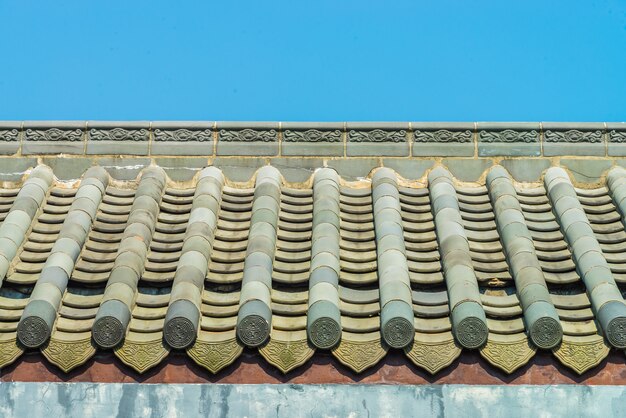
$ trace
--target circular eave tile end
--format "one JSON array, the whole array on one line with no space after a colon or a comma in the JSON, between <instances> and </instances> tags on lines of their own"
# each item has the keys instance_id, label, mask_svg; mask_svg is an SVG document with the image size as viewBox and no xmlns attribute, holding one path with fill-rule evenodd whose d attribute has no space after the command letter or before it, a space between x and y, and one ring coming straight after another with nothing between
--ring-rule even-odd
<instances>
[{"instance_id":1,"label":"circular eave tile end","mask_svg":"<svg viewBox=\"0 0 626 418\"><path fill-rule=\"evenodd\" d=\"M37 348L43 345L50 337L50 331L44 319L37 316L30 316L25 318L18 324L17 331L17 338L21 344L28 348Z\"/></svg>"},{"instance_id":2,"label":"circular eave tile end","mask_svg":"<svg viewBox=\"0 0 626 418\"><path fill-rule=\"evenodd\" d=\"M621 349L626 349L626 317L616 317L610 321L607 327L606 332L606 336L610 345L616 348Z\"/></svg>"},{"instance_id":3,"label":"circular eave tile end","mask_svg":"<svg viewBox=\"0 0 626 418\"><path fill-rule=\"evenodd\" d=\"M249 347L257 347L262 345L269 338L270 330L269 324L261 315L249 315L242 319L237 327L236 332L239 339L242 343Z\"/></svg>"},{"instance_id":4,"label":"circular eave tile end","mask_svg":"<svg viewBox=\"0 0 626 418\"><path fill-rule=\"evenodd\" d=\"M115 347L121 343L125 334L125 330L121 322L116 318L112 316L103 316L95 321L92 329L93 341L101 348L106 349L110 349Z\"/></svg>"},{"instance_id":5,"label":"circular eave tile end","mask_svg":"<svg viewBox=\"0 0 626 418\"><path fill-rule=\"evenodd\" d=\"M470 349L477 349L483 346L487 342L488 334L488 329L484 321L476 317L467 317L460 321L455 331L455 335L460 345L465 348Z\"/></svg>"},{"instance_id":6,"label":"circular eave tile end","mask_svg":"<svg viewBox=\"0 0 626 418\"><path fill-rule=\"evenodd\" d=\"M197 334L195 326L189 319L182 317L176 317L167 322L164 327L164 338L166 343L173 349L185 349L192 345L196 338Z\"/></svg>"},{"instance_id":7,"label":"circular eave tile end","mask_svg":"<svg viewBox=\"0 0 626 418\"><path fill-rule=\"evenodd\" d=\"M321 317L314 321L309 328L309 337L313 345L320 349L330 349L336 346L339 342L341 338L341 327L339 323L333 319L328 317Z\"/></svg>"},{"instance_id":8,"label":"circular eave tile end","mask_svg":"<svg viewBox=\"0 0 626 418\"><path fill-rule=\"evenodd\" d=\"M554 348L560 344L562 340L563 332L560 322L550 317L544 317L535 321L530 328L530 338L533 344L542 349L550 349Z\"/></svg>"},{"instance_id":9,"label":"circular eave tile end","mask_svg":"<svg viewBox=\"0 0 626 418\"><path fill-rule=\"evenodd\" d=\"M397 317L389 320L382 329L383 339L390 347L400 349L406 347L412 343L415 333L414 324L402 317Z\"/></svg>"}]
</instances>

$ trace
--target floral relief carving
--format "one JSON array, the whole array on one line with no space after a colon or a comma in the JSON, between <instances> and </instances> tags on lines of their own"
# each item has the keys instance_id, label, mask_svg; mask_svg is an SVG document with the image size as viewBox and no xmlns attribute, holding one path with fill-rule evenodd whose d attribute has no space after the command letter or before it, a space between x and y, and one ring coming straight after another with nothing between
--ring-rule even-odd
<instances>
[{"instance_id":1,"label":"floral relief carving","mask_svg":"<svg viewBox=\"0 0 626 418\"><path fill-rule=\"evenodd\" d=\"M517 131L509 129L501 131L480 131L480 137L481 141L490 143L497 142L511 143L516 142L532 143L539 141L539 134L536 130L528 131Z\"/></svg>"},{"instance_id":2,"label":"floral relief carving","mask_svg":"<svg viewBox=\"0 0 626 418\"><path fill-rule=\"evenodd\" d=\"M18 141L19 134L19 130L17 129L0 129L0 140L10 142Z\"/></svg>"},{"instance_id":3,"label":"floral relief carving","mask_svg":"<svg viewBox=\"0 0 626 418\"><path fill-rule=\"evenodd\" d=\"M89 129L89 136L90 140L99 141L109 140L114 141L132 140L133 141L147 141L149 138L149 133L148 129L130 130L121 128L105 129L94 129Z\"/></svg>"},{"instance_id":4,"label":"floral relief carving","mask_svg":"<svg viewBox=\"0 0 626 418\"><path fill-rule=\"evenodd\" d=\"M282 341L272 338L265 346L259 349L262 356L271 364L278 368L282 373L286 373L302 365L313 356L315 350L310 345L307 339L292 341Z\"/></svg>"},{"instance_id":5,"label":"floral relief carving","mask_svg":"<svg viewBox=\"0 0 626 418\"><path fill-rule=\"evenodd\" d=\"M66 373L88 361L96 353L96 348L93 346L91 337L82 340L67 342L52 338L50 340L46 347L42 350L42 354L53 364L57 366Z\"/></svg>"},{"instance_id":6,"label":"floral relief carving","mask_svg":"<svg viewBox=\"0 0 626 418\"><path fill-rule=\"evenodd\" d=\"M609 134L610 141L613 142L617 142L619 143L626 142L626 131L621 131L611 130Z\"/></svg>"},{"instance_id":7,"label":"floral relief carving","mask_svg":"<svg viewBox=\"0 0 626 418\"><path fill-rule=\"evenodd\" d=\"M501 369L508 374L527 364L536 352L536 348L530 344L525 335L521 339L514 341L496 341L489 339L485 345L480 351L480 354L491 364Z\"/></svg>"},{"instance_id":8,"label":"floral relief carving","mask_svg":"<svg viewBox=\"0 0 626 418\"><path fill-rule=\"evenodd\" d=\"M579 143L583 142L592 143L598 143L602 141L602 133L600 130L592 131L566 130L568 131L557 131L547 130L544 134L546 142L556 142Z\"/></svg>"},{"instance_id":9,"label":"floral relief carving","mask_svg":"<svg viewBox=\"0 0 626 418\"><path fill-rule=\"evenodd\" d=\"M154 136L155 141L163 141L186 142L205 142L213 140L213 133L210 129L200 130L179 129L171 130L155 129Z\"/></svg>"},{"instance_id":10,"label":"floral relief carving","mask_svg":"<svg viewBox=\"0 0 626 418\"><path fill-rule=\"evenodd\" d=\"M29 129L26 130L26 139L33 141L81 141L83 133L82 129L74 129L70 130L54 128L49 129L45 129L41 130Z\"/></svg>"},{"instance_id":11,"label":"floral relief carving","mask_svg":"<svg viewBox=\"0 0 626 418\"><path fill-rule=\"evenodd\" d=\"M397 130L387 131L379 129L368 131L361 131L351 130L349 133L350 140L353 142L406 142L406 130Z\"/></svg>"},{"instance_id":12,"label":"floral relief carving","mask_svg":"<svg viewBox=\"0 0 626 418\"><path fill-rule=\"evenodd\" d=\"M323 131L315 129L311 129L303 131L284 130L284 140L287 142L341 142L342 133L341 130Z\"/></svg>"},{"instance_id":13,"label":"floral relief carving","mask_svg":"<svg viewBox=\"0 0 626 418\"><path fill-rule=\"evenodd\" d=\"M13 363L25 350L17 344L16 338L5 341L0 341L0 368L5 367Z\"/></svg>"},{"instance_id":14,"label":"floral relief carving","mask_svg":"<svg viewBox=\"0 0 626 418\"><path fill-rule=\"evenodd\" d=\"M169 350L162 342L161 337L158 340L137 342L129 341L127 338L120 347L114 350L115 355L124 363L131 367L138 372L142 373L151 368L157 365L169 354Z\"/></svg>"},{"instance_id":15,"label":"floral relief carving","mask_svg":"<svg viewBox=\"0 0 626 418\"><path fill-rule=\"evenodd\" d=\"M553 350L554 355L566 366L581 374L594 367L600 363L609 353L609 348L605 343L602 337L598 336L597 339L590 341L576 341L564 339L559 347Z\"/></svg>"},{"instance_id":16,"label":"floral relief carving","mask_svg":"<svg viewBox=\"0 0 626 418\"><path fill-rule=\"evenodd\" d=\"M432 343L418 342L416 339L410 347L405 348L405 353L415 365L424 369L433 375L451 364L462 352L461 348L455 343L454 339L442 342Z\"/></svg>"},{"instance_id":17,"label":"floral relief carving","mask_svg":"<svg viewBox=\"0 0 626 418\"><path fill-rule=\"evenodd\" d=\"M228 142L271 142L277 140L277 131L273 129L271 130L256 130L252 129L234 130L229 130L223 129L219 131L219 139Z\"/></svg>"},{"instance_id":18,"label":"floral relief carving","mask_svg":"<svg viewBox=\"0 0 626 418\"><path fill-rule=\"evenodd\" d=\"M451 131L443 129L445 130L429 131L414 131L414 142L427 142L450 143L454 142L459 143L463 143L472 142L473 135L471 130L459 131Z\"/></svg>"},{"instance_id":19,"label":"floral relief carving","mask_svg":"<svg viewBox=\"0 0 626 418\"><path fill-rule=\"evenodd\" d=\"M199 365L205 368L210 372L215 374L225 367L233 363L241 354L243 350L243 346L234 338L229 340L221 342L210 342L202 341L198 339L192 347L187 350L188 355Z\"/></svg>"},{"instance_id":20,"label":"floral relief carving","mask_svg":"<svg viewBox=\"0 0 626 418\"><path fill-rule=\"evenodd\" d=\"M386 355L387 350L383 347L379 338L372 341L350 341L343 337L339 344L332 350L332 354L343 364L350 368L357 373L359 373L376 364Z\"/></svg>"}]
</instances>

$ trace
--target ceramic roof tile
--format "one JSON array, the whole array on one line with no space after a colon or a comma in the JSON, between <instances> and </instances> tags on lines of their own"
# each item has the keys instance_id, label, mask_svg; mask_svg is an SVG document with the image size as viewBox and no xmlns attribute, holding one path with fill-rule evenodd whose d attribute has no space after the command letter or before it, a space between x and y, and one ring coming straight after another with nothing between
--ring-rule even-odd
<instances>
[{"instance_id":1,"label":"ceramic roof tile","mask_svg":"<svg viewBox=\"0 0 626 418\"><path fill-rule=\"evenodd\" d=\"M318 350L329 350L338 361L359 372L377 363L392 348L403 348L410 361L432 373L451 363L465 349L478 350L486 360L509 373L527 362L537 349L553 350L555 357L578 372L599 361L591 357L584 366L567 354L568 347L608 343L620 348L626 338L620 327L625 306L619 289L626 276L624 216L626 212L626 171L618 168L610 171L605 185L576 188L564 170L548 169L543 184L516 183L501 166L489 171L485 185L461 183L441 166L430 171L427 183L407 181L389 168L375 170L370 178L347 183L333 168L318 169L308 183L287 183L278 169L266 166L257 172L254 185L231 182L219 166L202 169L189 183L172 182L159 167L146 168L136 181L111 181L103 169L89 169L76 187L54 180L50 169L40 164L23 182L0 191L0 266L4 276L0 292L0 350L14 350L0 357L13 361L25 348L39 347L50 361L67 371L87 361L98 349L111 348L122 361L141 372L161 362L172 349L185 350L194 361L214 373L233 362L246 346L255 347L269 363L286 372L306 362ZM515 347L516 356L502 354L503 347ZM60 355L71 346L71 355ZM4 344L19 339L20 345Z\"/></svg>"}]
</instances>

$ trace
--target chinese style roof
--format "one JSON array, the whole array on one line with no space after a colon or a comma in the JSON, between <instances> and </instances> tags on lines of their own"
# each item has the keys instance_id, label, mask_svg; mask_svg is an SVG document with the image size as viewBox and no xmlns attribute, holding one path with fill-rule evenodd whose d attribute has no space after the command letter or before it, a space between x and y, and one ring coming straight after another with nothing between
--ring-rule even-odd
<instances>
[{"instance_id":1,"label":"chinese style roof","mask_svg":"<svg viewBox=\"0 0 626 418\"><path fill-rule=\"evenodd\" d=\"M0 260L0 367L13 363L25 352L39 351L65 373L85 363L98 352L111 352L140 374L166 360L170 352L184 353L211 373L217 373L249 349L285 374L303 365L319 352L328 353L357 374L377 364L390 352L402 352L407 360L434 375L449 366L464 352L476 352L494 366L509 374L528 363L537 352L550 353L560 362L580 374L599 364L612 350L626 349L626 306L622 294L626 281L626 170L620 166L626 129L620 124L293 124L0 122Z\"/></svg>"}]
</instances>

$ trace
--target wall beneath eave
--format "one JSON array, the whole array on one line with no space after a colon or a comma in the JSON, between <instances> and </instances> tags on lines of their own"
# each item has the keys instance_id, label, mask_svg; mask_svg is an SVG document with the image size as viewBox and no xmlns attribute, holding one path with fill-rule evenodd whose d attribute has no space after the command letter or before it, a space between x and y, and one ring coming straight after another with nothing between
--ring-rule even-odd
<instances>
[{"instance_id":1,"label":"wall beneath eave","mask_svg":"<svg viewBox=\"0 0 626 418\"><path fill-rule=\"evenodd\" d=\"M601 417L620 416L626 408L625 386L543 385L511 385L507 386L453 385L261 385L183 384L113 384L91 383L36 383L8 382L0 384L0 417L22 417L57 416L82 418L109 417L229 417L318 417L322 416L379 417L513 417L534 416Z\"/></svg>"}]
</instances>

